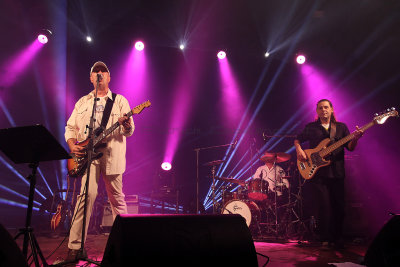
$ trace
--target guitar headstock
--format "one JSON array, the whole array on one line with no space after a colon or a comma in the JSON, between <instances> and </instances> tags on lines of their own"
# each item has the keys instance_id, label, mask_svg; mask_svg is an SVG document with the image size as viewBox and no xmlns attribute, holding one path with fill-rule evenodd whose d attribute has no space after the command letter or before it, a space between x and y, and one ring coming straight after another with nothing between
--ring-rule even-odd
<instances>
[{"instance_id":1,"label":"guitar headstock","mask_svg":"<svg viewBox=\"0 0 400 267\"><path fill-rule=\"evenodd\" d=\"M375 114L374 120L377 124L381 124L385 123L388 118L391 117L397 117L399 116L398 111L397 112L393 106L391 109L388 109L383 113L379 115L380 114Z\"/></svg>"},{"instance_id":2,"label":"guitar headstock","mask_svg":"<svg viewBox=\"0 0 400 267\"><path fill-rule=\"evenodd\" d=\"M144 102L141 104L132 109L132 114L137 114L141 113L143 109L150 106L151 104L152 103L148 100L145 102Z\"/></svg>"}]
</instances>

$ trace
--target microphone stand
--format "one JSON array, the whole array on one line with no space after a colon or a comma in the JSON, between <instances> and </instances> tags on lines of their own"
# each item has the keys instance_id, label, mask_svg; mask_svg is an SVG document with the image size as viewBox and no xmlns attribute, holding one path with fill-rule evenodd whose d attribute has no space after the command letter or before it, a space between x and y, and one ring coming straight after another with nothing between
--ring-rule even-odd
<instances>
[{"instance_id":1,"label":"microphone stand","mask_svg":"<svg viewBox=\"0 0 400 267\"><path fill-rule=\"evenodd\" d=\"M95 95L93 103L93 107L88 129L89 129L89 135L88 133L89 140L86 151L88 163L87 164L86 177L84 198L84 209L82 225L81 246L77 255L76 259L81 260L95 264L100 266L100 262L95 261L88 259L84 252L84 246L86 234L86 228L87 206L89 187L90 169L93 157L94 151L94 124L96 120L94 115L97 105L97 94L101 77L99 74L97 77L97 83L95 89Z\"/></svg>"},{"instance_id":2,"label":"microphone stand","mask_svg":"<svg viewBox=\"0 0 400 267\"><path fill-rule=\"evenodd\" d=\"M236 144L236 142L233 143L221 145L212 146L199 148L195 148L194 150L196 153L196 214L199 214L199 153L201 150L205 150L222 147L230 146L234 147ZM214 199L213 202L214 204Z\"/></svg>"}]
</instances>

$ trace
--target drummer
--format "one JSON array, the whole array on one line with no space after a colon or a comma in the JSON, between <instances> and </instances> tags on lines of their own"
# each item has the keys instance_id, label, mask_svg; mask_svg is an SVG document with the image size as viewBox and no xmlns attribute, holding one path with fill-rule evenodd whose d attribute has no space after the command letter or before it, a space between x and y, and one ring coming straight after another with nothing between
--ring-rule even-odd
<instances>
[{"instance_id":1,"label":"drummer","mask_svg":"<svg viewBox=\"0 0 400 267\"><path fill-rule=\"evenodd\" d=\"M284 187L289 188L289 182L285 175L285 171L278 165L275 163L286 161L284 156L288 154L282 153L270 153L267 152L259 159L265 163L265 164L259 167L253 175L253 179L262 179L268 182L268 191L271 192L276 193L278 197L282 195Z\"/></svg>"}]
</instances>

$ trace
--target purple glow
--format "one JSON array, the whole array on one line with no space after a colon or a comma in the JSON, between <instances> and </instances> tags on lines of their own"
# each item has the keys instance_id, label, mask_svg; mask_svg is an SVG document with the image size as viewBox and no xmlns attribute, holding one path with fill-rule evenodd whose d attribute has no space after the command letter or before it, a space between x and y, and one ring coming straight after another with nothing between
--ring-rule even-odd
<instances>
[{"instance_id":1,"label":"purple glow","mask_svg":"<svg viewBox=\"0 0 400 267\"><path fill-rule=\"evenodd\" d=\"M181 73L180 74L177 79L176 89L174 93L172 112L169 115L169 120L168 129L169 129L163 161L166 162L173 162L174 156L179 143L184 132L184 128L190 115L193 104L193 100L195 99L197 91L194 91L191 89L196 87L197 80L201 75L192 76L191 73L197 73L200 71L197 69L192 69L201 66L201 64L199 64L199 60L197 60L195 65L190 65L184 64L181 68L177 73Z\"/></svg>"},{"instance_id":2,"label":"purple glow","mask_svg":"<svg viewBox=\"0 0 400 267\"><path fill-rule=\"evenodd\" d=\"M219 51L217 55L217 57L221 60L225 58L226 58L226 52L222 51Z\"/></svg>"},{"instance_id":3,"label":"purple glow","mask_svg":"<svg viewBox=\"0 0 400 267\"><path fill-rule=\"evenodd\" d=\"M223 101L222 109L228 124L233 127L237 125L243 114L245 109L245 102L242 98L240 91L240 88L231 70L228 60L219 60L220 81L220 85L222 94L222 103Z\"/></svg>"},{"instance_id":4,"label":"purple glow","mask_svg":"<svg viewBox=\"0 0 400 267\"><path fill-rule=\"evenodd\" d=\"M129 56L124 57L124 61L122 65L124 67L121 71L117 70L117 71L113 73L120 73L121 75L116 79L115 86L117 88L121 88L122 92L121 92L130 102L135 98L135 102L130 105L136 104L136 105L147 100L148 94L146 90L149 86L147 80L147 70L146 55L144 51L140 51L133 47L129 55Z\"/></svg>"},{"instance_id":5,"label":"purple glow","mask_svg":"<svg viewBox=\"0 0 400 267\"><path fill-rule=\"evenodd\" d=\"M190 90L187 90L187 86L184 84L180 85L175 97L175 105L174 105L171 117L171 121L169 125L169 132L166 150L165 152L164 159L165 162L172 162L174 157L177 146L182 134L184 125L185 125L188 115L192 97ZM182 81L183 83L186 81Z\"/></svg>"},{"instance_id":6,"label":"purple glow","mask_svg":"<svg viewBox=\"0 0 400 267\"><path fill-rule=\"evenodd\" d=\"M38 40L41 44L45 44L49 41L48 40L47 36L43 34L39 34L37 40L38 38Z\"/></svg>"},{"instance_id":7,"label":"purple glow","mask_svg":"<svg viewBox=\"0 0 400 267\"><path fill-rule=\"evenodd\" d=\"M33 58L43 46L36 38L32 43L17 55L13 58L7 61L2 67L3 71L0 75L0 86L9 87L13 85L19 76L26 68Z\"/></svg>"},{"instance_id":8,"label":"purple glow","mask_svg":"<svg viewBox=\"0 0 400 267\"><path fill-rule=\"evenodd\" d=\"M141 51L144 49L144 43L141 41L137 41L135 44L135 46L136 50Z\"/></svg>"},{"instance_id":9,"label":"purple glow","mask_svg":"<svg viewBox=\"0 0 400 267\"><path fill-rule=\"evenodd\" d=\"M163 162L161 165L161 168L166 171L169 171L172 167L171 163L167 162Z\"/></svg>"},{"instance_id":10,"label":"purple glow","mask_svg":"<svg viewBox=\"0 0 400 267\"><path fill-rule=\"evenodd\" d=\"M298 55L296 58L296 62L299 64L304 64L306 60L305 56L303 55Z\"/></svg>"}]
</instances>

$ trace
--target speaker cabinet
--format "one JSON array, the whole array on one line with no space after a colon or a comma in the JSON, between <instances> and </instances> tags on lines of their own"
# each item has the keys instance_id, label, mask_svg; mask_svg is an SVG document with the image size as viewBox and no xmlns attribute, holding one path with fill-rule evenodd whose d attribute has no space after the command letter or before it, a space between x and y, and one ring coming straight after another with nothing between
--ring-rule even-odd
<instances>
[{"instance_id":1,"label":"speaker cabinet","mask_svg":"<svg viewBox=\"0 0 400 267\"><path fill-rule=\"evenodd\" d=\"M101 223L100 227L104 229L109 231L110 230L112 225L113 225L113 220L112 209L109 200L105 206L104 204L103 210L103 214ZM127 195L125 198L127 206L127 210L128 214L138 214L139 212L139 200L137 195Z\"/></svg>"},{"instance_id":2,"label":"speaker cabinet","mask_svg":"<svg viewBox=\"0 0 400 267\"><path fill-rule=\"evenodd\" d=\"M387 222L376 236L368 249L364 258L364 264L369 267L376 266L400 266L400 215L396 215Z\"/></svg>"},{"instance_id":3,"label":"speaker cabinet","mask_svg":"<svg viewBox=\"0 0 400 267\"><path fill-rule=\"evenodd\" d=\"M254 244L249 230L244 219L240 214L228 215L121 215L117 216L112 228L103 257L101 266L105 267L112 266L236 266L258 266Z\"/></svg>"},{"instance_id":4,"label":"speaker cabinet","mask_svg":"<svg viewBox=\"0 0 400 267\"><path fill-rule=\"evenodd\" d=\"M11 236L7 230L0 224L0 266L26 267L28 266L26 261L20 249Z\"/></svg>"}]
</instances>

